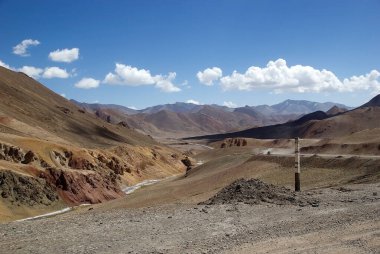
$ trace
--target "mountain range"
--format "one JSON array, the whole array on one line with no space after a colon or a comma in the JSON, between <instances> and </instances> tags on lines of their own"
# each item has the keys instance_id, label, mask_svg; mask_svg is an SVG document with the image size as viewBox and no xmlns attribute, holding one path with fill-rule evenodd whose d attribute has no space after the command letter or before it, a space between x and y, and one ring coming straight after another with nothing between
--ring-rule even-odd
<instances>
[{"instance_id":1,"label":"mountain range","mask_svg":"<svg viewBox=\"0 0 380 254\"><path fill-rule=\"evenodd\" d=\"M218 133L236 131L253 127L257 127L282 123L294 120L305 114L317 111L327 111L335 107L340 111L344 111L351 108L349 106L331 102L320 103L303 100L287 100L281 103L270 106L269 105L249 106L234 108L212 104L213 105L200 105L189 103L179 102L172 104L159 105L139 110L131 109L123 106L104 104L92 104L82 103L72 100L72 101L85 110L110 123L119 124L123 124L135 129L154 136L180 136L180 137Z\"/></svg>"},{"instance_id":2,"label":"mountain range","mask_svg":"<svg viewBox=\"0 0 380 254\"><path fill-rule=\"evenodd\" d=\"M270 139L283 139L299 137L304 138L333 138L351 135L358 132L380 128L380 95L377 95L368 102L354 109L347 111L336 106L333 107L326 112L320 111L316 111L305 115L296 120L285 123L247 129L242 131L234 132L190 138L191 139L205 139L211 141L222 140L228 138L243 137L247 138Z\"/></svg>"}]
</instances>

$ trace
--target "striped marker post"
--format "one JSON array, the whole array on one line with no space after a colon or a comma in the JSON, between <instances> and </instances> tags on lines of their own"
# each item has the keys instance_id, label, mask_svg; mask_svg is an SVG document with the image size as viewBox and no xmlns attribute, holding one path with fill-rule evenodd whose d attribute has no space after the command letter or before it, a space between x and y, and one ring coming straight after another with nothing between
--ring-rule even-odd
<instances>
[{"instance_id":1,"label":"striped marker post","mask_svg":"<svg viewBox=\"0 0 380 254\"><path fill-rule=\"evenodd\" d=\"M299 139L297 136L295 139L295 191L298 192L300 191L300 154L299 143Z\"/></svg>"}]
</instances>

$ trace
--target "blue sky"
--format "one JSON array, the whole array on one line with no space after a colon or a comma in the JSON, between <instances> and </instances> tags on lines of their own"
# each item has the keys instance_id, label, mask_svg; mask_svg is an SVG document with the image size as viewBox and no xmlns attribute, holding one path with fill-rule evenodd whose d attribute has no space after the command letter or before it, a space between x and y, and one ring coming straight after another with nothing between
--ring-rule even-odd
<instances>
[{"instance_id":1,"label":"blue sky","mask_svg":"<svg viewBox=\"0 0 380 254\"><path fill-rule=\"evenodd\" d=\"M380 1L311 1L195 0L183 1L166 0L136 1L88 0L75 1L41 0L30 1L0 0L0 64L16 70L32 73L38 81L60 94L64 94L68 98L86 102L112 103L141 108L158 104L192 100L200 102L242 106L246 105L273 104L289 99L304 99L322 102L332 101L354 106L364 103L380 91L380 35L378 31L380 23ZM24 46L15 49L23 40Z\"/></svg>"}]
</instances>

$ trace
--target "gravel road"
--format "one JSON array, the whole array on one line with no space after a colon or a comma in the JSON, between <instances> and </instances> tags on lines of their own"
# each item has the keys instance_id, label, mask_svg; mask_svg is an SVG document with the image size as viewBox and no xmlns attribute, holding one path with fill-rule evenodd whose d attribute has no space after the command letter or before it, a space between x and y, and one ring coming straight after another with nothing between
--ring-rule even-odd
<instances>
[{"instance_id":1,"label":"gravel road","mask_svg":"<svg viewBox=\"0 0 380 254\"><path fill-rule=\"evenodd\" d=\"M321 201L317 207L307 206L263 204L251 205L242 203L219 205L191 205L175 204L135 209L117 209L105 212L95 207L84 207L76 211L51 217L29 221L0 224L0 253L169 253L338 253L380 253L380 183L344 186L344 188L328 188L315 190L308 192L311 197Z\"/></svg>"}]
</instances>

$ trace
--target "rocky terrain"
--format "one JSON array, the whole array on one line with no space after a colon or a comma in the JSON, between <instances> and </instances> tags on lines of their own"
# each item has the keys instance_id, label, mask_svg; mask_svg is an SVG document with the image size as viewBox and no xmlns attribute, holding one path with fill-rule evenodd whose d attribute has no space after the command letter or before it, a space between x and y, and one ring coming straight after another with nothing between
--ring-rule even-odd
<instances>
[{"instance_id":1,"label":"rocky terrain","mask_svg":"<svg viewBox=\"0 0 380 254\"><path fill-rule=\"evenodd\" d=\"M57 194L55 190L55 186L49 182L43 179L30 177L13 173L12 171L0 171L0 194L2 198L12 203L16 203L31 206L39 204L49 205L59 200L59 196Z\"/></svg>"},{"instance_id":2,"label":"rocky terrain","mask_svg":"<svg viewBox=\"0 0 380 254\"><path fill-rule=\"evenodd\" d=\"M376 184L366 184L362 185L350 185L343 188L330 188L313 190L304 193L311 198L320 200L319 206L295 206L291 204L278 205L265 203L259 204L245 204L241 202L234 204L202 205L169 205L131 209L118 209L103 211L96 207L84 207L76 211L51 218L38 219L33 221L15 222L0 225L1 250L8 253L155 253L306 253L378 253L379 249L380 186Z\"/></svg>"},{"instance_id":3,"label":"rocky terrain","mask_svg":"<svg viewBox=\"0 0 380 254\"><path fill-rule=\"evenodd\" d=\"M280 187L265 183L257 179L248 179L250 180L240 179L225 187L214 196L201 204L209 205L224 204L234 204L241 203L253 205L264 203L268 203L280 205L294 205L305 206L309 205L314 206L319 206L319 201L311 198L303 193L298 193L284 187Z\"/></svg>"}]
</instances>

